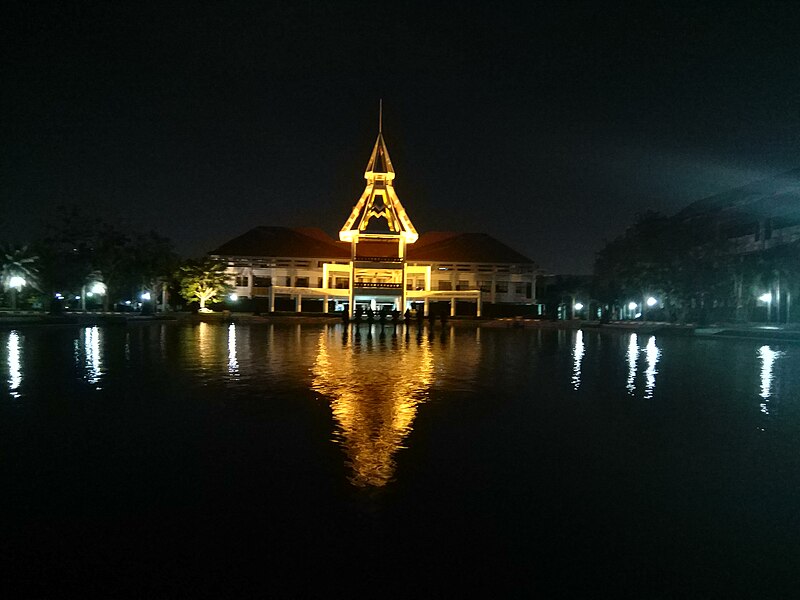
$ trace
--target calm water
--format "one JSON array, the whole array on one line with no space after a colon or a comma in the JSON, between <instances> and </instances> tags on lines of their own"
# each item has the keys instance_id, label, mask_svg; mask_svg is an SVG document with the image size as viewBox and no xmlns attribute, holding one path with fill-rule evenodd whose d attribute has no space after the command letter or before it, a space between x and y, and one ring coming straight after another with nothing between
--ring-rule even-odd
<instances>
[{"instance_id":1,"label":"calm water","mask_svg":"<svg viewBox=\"0 0 800 600\"><path fill-rule=\"evenodd\" d=\"M800 577L800 346L729 340L701 340L601 332L456 328L423 332L361 327L359 336L339 325L151 325L126 327L0 331L0 434L3 493L2 560L14 573L3 578L3 591L34 595L197 596L364 597L720 597L793 597Z\"/></svg>"}]
</instances>

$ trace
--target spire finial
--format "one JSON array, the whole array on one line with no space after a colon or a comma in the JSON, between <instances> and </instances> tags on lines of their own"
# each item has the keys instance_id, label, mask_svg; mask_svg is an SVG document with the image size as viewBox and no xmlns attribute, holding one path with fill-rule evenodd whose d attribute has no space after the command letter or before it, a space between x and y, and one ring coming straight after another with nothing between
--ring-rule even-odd
<instances>
[{"instance_id":1,"label":"spire finial","mask_svg":"<svg viewBox=\"0 0 800 600\"><path fill-rule=\"evenodd\" d=\"M379 101L379 133L382 133L382 97Z\"/></svg>"}]
</instances>

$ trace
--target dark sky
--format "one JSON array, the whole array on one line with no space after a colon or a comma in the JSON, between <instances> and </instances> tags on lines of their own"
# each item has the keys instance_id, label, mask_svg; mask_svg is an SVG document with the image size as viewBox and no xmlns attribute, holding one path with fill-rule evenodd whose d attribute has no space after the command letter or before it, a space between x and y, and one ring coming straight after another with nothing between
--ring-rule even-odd
<instances>
[{"instance_id":1,"label":"dark sky","mask_svg":"<svg viewBox=\"0 0 800 600\"><path fill-rule=\"evenodd\" d=\"M3 5L0 26L2 65L0 73L0 241L26 241L40 234L42 221L57 204L77 204L106 218L118 218L137 228L154 229L173 239L182 255L199 255L256 225L314 225L336 234L364 187L363 170L376 135L378 98L384 98L384 131L397 174L396 188L417 230L481 231L492 234L554 272L590 272L595 252L647 209L671 212L696 199L800 165L800 7L796 4L575 4L471 3L222 2L216 3L79 2L52 4L25 2Z\"/></svg>"}]
</instances>

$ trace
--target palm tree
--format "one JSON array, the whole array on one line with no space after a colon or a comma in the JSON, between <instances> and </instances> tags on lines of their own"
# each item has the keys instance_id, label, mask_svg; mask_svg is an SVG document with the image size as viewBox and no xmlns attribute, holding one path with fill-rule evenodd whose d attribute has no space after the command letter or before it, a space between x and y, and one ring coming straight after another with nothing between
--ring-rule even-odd
<instances>
[{"instance_id":1,"label":"palm tree","mask_svg":"<svg viewBox=\"0 0 800 600\"><path fill-rule=\"evenodd\" d=\"M206 302L219 302L226 293L233 289L229 283L230 277L225 271L227 266L218 260L207 258L200 262L190 262L180 268L177 274L183 296L189 300L198 299L201 312L208 312L205 306Z\"/></svg>"},{"instance_id":2,"label":"palm tree","mask_svg":"<svg viewBox=\"0 0 800 600\"><path fill-rule=\"evenodd\" d=\"M38 290L38 269L36 265L40 257L30 253L27 245L17 246L8 244L0 247L0 282L5 290L10 290L12 311L17 309L17 293L19 289L19 280L23 281L22 285L31 285Z\"/></svg>"}]
</instances>

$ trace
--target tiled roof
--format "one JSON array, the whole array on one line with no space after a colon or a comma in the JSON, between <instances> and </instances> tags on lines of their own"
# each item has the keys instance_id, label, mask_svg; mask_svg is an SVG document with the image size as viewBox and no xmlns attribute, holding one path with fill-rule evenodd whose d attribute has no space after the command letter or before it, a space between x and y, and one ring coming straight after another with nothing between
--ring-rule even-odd
<instances>
[{"instance_id":1,"label":"tiled roof","mask_svg":"<svg viewBox=\"0 0 800 600\"><path fill-rule=\"evenodd\" d=\"M534 264L532 260L516 251L488 234L475 233L429 232L421 235L416 243L408 247L408 260L415 261L423 261L475 263L521 263Z\"/></svg>"},{"instance_id":2,"label":"tiled roof","mask_svg":"<svg viewBox=\"0 0 800 600\"><path fill-rule=\"evenodd\" d=\"M251 256L301 258L350 258L350 244L336 241L319 228L295 228L259 226L213 250L210 254L221 256ZM479 233L429 232L421 235L417 242L407 247L407 258L411 261L425 261L463 263L518 263L533 264L532 260L487 234ZM396 252L396 244L381 244L372 240L359 243L358 252L360 256L389 256Z\"/></svg>"},{"instance_id":3,"label":"tiled roof","mask_svg":"<svg viewBox=\"0 0 800 600\"><path fill-rule=\"evenodd\" d=\"M321 230L316 228L297 228L258 226L214 250L209 254L221 256L252 256L275 257L304 258L349 258L350 254L348 248L337 243Z\"/></svg>"}]
</instances>

